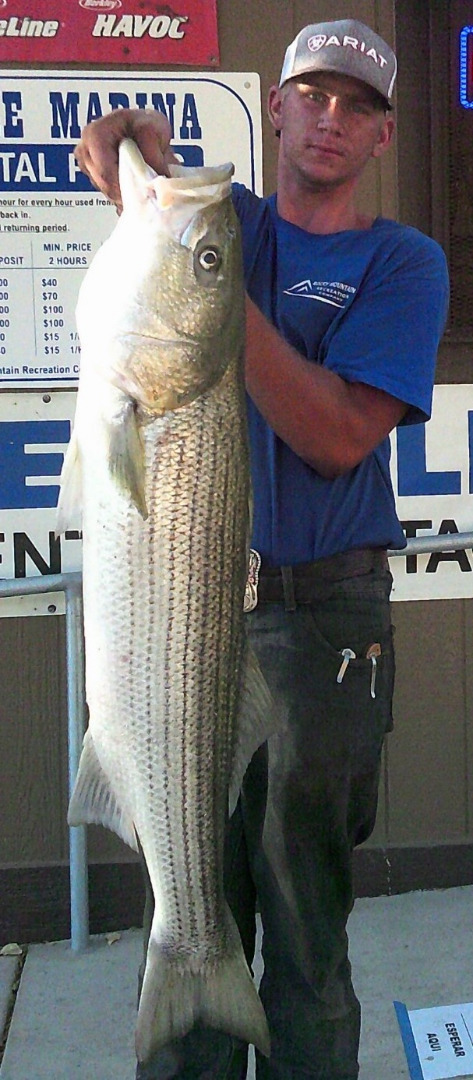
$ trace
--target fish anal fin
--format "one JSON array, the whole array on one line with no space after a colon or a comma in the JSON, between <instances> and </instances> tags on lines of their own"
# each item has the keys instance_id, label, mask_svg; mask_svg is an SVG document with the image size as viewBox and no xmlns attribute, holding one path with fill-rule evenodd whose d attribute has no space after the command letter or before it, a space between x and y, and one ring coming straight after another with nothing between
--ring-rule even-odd
<instances>
[{"instance_id":1,"label":"fish anal fin","mask_svg":"<svg viewBox=\"0 0 473 1080\"><path fill-rule=\"evenodd\" d=\"M240 697L236 744L234 750L232 771L229 789L229 815L233 813L237 802L246 770L256 750L282 727L276 713L275 703L262 673L254 650L247 643L242 666L242 683Z\"/></svg>"},{"instance_id":2,"label":"fish anal fin","mask_svg":"<svg viewBox=\"0 0 473 1080\"><path fill-rule=\"evenodd\" d=\"M133 822L119 805L109 780L102 768L97 755L90 729L85 736L76 780L69 804L68 817L68 825L93 824L100 824L114 832L132 848L138 850L137 838Z\"/></svg>"}]
</instances>

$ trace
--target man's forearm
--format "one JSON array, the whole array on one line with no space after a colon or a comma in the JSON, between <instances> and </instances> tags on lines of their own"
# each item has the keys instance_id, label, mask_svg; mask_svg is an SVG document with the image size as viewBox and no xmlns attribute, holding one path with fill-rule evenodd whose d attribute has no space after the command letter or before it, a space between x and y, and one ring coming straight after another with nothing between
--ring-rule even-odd
<instances>
[{"instance_id":1,"label":"man's forearm","mask_svg":"<svg viewBox=\"0 0 473 1080\"><path fill-rule=\"evenodd\" d=\"M247 297L247 335L246 384L250 396L270 426L297 454L323 476L330 480L356 466L385 436L398 423L406 409L404 404L381 390L361 383L348 383L326 367L308 361L289 345Z\"/></svg>"}]
</instances>

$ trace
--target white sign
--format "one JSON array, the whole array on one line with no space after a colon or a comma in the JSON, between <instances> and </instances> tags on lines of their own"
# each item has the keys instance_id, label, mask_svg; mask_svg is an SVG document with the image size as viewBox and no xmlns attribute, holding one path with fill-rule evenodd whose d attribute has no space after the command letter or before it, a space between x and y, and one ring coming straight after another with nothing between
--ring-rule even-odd
<instances>
[{"instance_id":1,"label":"white sign","mask_svg":"<svg viewBox=\"0 0 473 1080\"><path fill-rule=\"evenodd\" d=\"M172 126L174 152L187 166L235 161L235 178L260 195L262 190L262 150L260 88L259 75L240 73L173 73L53 72L31 71L2 71L0 111L0 389L77 386L80 362L80 346L76 331L74 313L80 282L96 250L110 233L115 220L115 209L90 183L76 165L73 150L84 124L118 107L155 108L166 114Z\"/></svg>"},{"instance_id":2,"label":"white sign","mask_svg":"<svg viewBox=\"0 0 473 1080\"><path fill-rule=\"evenodd\" d=\"M435 386L432 417L428 424L400 427L393 436L392 476L398 514L408 539L459 533L473 533L473 384ZM394 577L394 600L468 598L473 596L473 555L471 549L391 558L391 567Z\"/></svg>"},{"instance_id":3,"label":"white sign","mask_svg":"<svg viewBox=\"0 0 473 1080\"><path fill-rule=\"evenodd\" d=\"M53 394L24 393L20 395L0 394L0 457L2 464L0 472L0 578L17 579L43 574L53 574L81 569L81 534L73 530L60 537L55 537L56 508L59 492L59 479L65 451L70 438L76 402L76 392L57 392ZM64 614L65 607L64 594L56 593L16 598L1 598L0 603L0 617L26 615Z\"/></svg>"},{"instance_id":4,"label":"white sign","mask_svg":"<svg viewBox=\"0 0 473 1080\"><path fill-rule=\"evenodd\" d=\"M74 530L57 540L54 535L56 506L64 451L69 439L75 405L76 393L55 392L51 393L0 394L0 578L19 578L38 573L55 573L81 569L81 538ZM392 473L398 512L407 536L428 537L457 532L473 532L473 385L435 387L432 419L428 424L402 428L393 436ZM392 557L390 563L394 578L393 600L439 599L468 597L473 595L473 552L462 551ZM27 614L44 614L58 601L47 598L0 600L0 615L19 614L19 607Z\"/></svg>"},{"instance_id":5,"label":"white sign","mask_svg":"<svg viewBox=\"0 0 473 1080\"><path fill-rule=\"evenodd\" d=\"M414 1010L407 1010L403 1004L396 1002L395 1006L405 1049L411 1080L449 1080L453 1078L473 1076L473 1003L469 1003Z\"/></svg>"}]
</instances>

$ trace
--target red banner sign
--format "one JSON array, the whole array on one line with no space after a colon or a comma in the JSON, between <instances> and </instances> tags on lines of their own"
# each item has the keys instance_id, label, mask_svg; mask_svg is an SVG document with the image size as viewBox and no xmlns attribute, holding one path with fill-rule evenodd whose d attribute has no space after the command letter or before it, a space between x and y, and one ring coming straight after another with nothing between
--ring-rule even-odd
<instances>
[{"instance_id":1,"label":"red banner sign","mask_svg":"<svg viewBox=\"0 0 473 1080\"><path fill-rule=\"evenodd\" d=\"M171 0L171 4L161 4L155 0L33 0L0 0L0 61L57 62L85 62L112 65L131 64L203 66L215 66L219 63L216 0Z\"/></svg>"}]
</instances>

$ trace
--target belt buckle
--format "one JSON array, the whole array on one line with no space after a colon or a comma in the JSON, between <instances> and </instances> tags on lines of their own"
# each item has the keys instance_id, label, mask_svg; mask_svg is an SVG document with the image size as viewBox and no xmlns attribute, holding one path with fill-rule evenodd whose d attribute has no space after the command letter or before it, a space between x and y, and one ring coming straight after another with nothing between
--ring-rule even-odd
<instances>
[{"instance_id":1,"label":"belt buckle","mask_svg":"<svg viewBox=\"0 0 473 1080\"><path fill-rule=\"evenodd\" d=\"M245 586L244 603L244 613L250 612L256 608L258 601L258 594L257 589L258 587L259 573L261 565L261 555L254 549L250 548L249 553L248 575Z\"/></svg>"}]
</instances>

